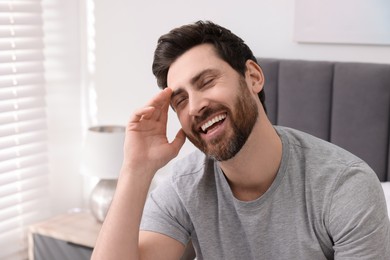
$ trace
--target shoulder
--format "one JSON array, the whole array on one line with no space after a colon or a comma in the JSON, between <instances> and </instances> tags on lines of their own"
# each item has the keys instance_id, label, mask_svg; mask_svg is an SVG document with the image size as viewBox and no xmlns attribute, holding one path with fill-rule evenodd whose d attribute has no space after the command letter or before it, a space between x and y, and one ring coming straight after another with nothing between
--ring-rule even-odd
<instances>
[{"instance_id":1,"label":"shoulder","mask_svg":"<svg viewBox=\"0 0 390 260\"><path fill-rule=\"evenodd\" d=\"M161 177L153 190L151 190L146 209L150 212L152 208L156 208L159 210L163 210L167 215L174 216L178 215L181 216L187 216L188 199L186 197L198 188L197 181L203 174L204 165L207 160L206 156L199 151L195 151L171 164L164 174L165 176Z\"/></svg>"},{"instance_id":2,"label":"shoulder","mask_svg":"<svg viewBox=\"0 0 390 260\"><path fill-rule=\"evenodd\" d=\"M312 200L326 206L328 213L345 212L349 215L351 211L335 210L338 206L342 207L346 204L357 207L364 201L362 208L371 204L374 199L376 203L383 204L383 194L378 177L372 169L363 160L342 148L323 140L297 130L282 127L278 127L277 130L281 137L289 154L288 159L288 169L295 169L289 172L290 177L293 181L302 180L298 183L305 183L306 191L313 195Z\"/></svg>"},{"instance_id":3,"label":"shoulder","mask_svg":"<svg viewBox=\"0 0 390 260\"><path fill-rule=\"evenodd\" d=\"M356 163L339 175L335 182L328 210L328 217L326 222L329 232L335 244L335 248L353 256L353 250L358 249L365 254L370 255L369 259L385 259L377 256L386 254L388 258L389 248L381 245L385 240L388 245L390 238L390 224L387 212L386 202L380 182L372 171L366 164L360 163ZM351 248L347 245L353 245L354 249ZM376 253L372 250L376 247Z\"/></svg>"},{"instance_id":4,"label":"shoulder","mask_svg":"<svg viewBox=\"0 0 390 260\"><path fill-rule=\"evenodd\" d=\"M327 166L335 166L343 168L358 164L365 165L366 163L360 158L348 151L334 144L301 131L295 129L284 127L276 127L276 129L279 134L291 153L296 156L300 160L304 160L309 163L318 168L323 168Z\"/></svg>"},{"instance_id":5,"label":"shoulder","mask_svg":"<svg viewBox=\"0 0 390 260\"><path fill-rule=\"evenodd\" d=\"M182 158L177 160L173 165L172 169L173 173L173 179L181 178L190 175L195 175L202 171L207 160L207 158L205 154L198 150L195 150L186 156Z\"/></svg>"},{"instance_id":6,"label":"shoulder","mask_svg":"<svg viewBox=\"0 0 390 260\"><path fill-rule=\"evenodd\" d=\"M283 141L289 154L288 161L289 166L299 170L306 182L312 189L323 192L329 193L332 195L338 190L344 190L351 193L351 188L357 189L372 188L381 191L380 183L374 171L370 168L368 164L358 157L342 148L338 146L303 132L289 128L282 127L278 127L277 130ZM351 186L345 189L343 188L347 185ZM362 184L366 187L361 187Z\"/></svg>"},{"instance_id":7,"label":"shoulder","mask_svg":"<svg viewBox=\"0 0 390 260\"><path fill-rule=\"evenodd\" d=\"M198 150L196 150L188 155L176 161L172 166L172 171L171 175L168 180L169 184L176 192L181 199L186 200L186 198L193 201L194 197L190 198L196 193L203 192L207 188L211 187L215 181L215 174L214 176L215 168L215 160L208 157L205 154Z\"/></svg>"},{"instance_id":8,"label":"shoulder","mask_svg":"<svg viewBox=\"0 0 390 260\"><path fill-rule=\"evenodd\" d=\"M323 234L328 234L332 237L334 248L346 255L353 256L353 250L348 246L353 245L369 255L370 250L383 241L389 241L389 221L386 209L386 204L382 188L378 178L374 171L363 160L349 152L333 144L297 130L281 127L276 127L278 132L289 150L289 169L298 170L290 176L292 180L301 179L304 186L305 193L309 198L308 204L313 203L313 210L320 221L319 226L325 225L326 232ZM383 259L381 258L373 257L369 259ZM368 238L363 240L362 236Z\"/></svg>"},{"instance_id":9,"label":"shoulder","mask_svg":"<svg viewBox=\"0 0 390 260\"><path fill-rule=\"evenodd\" d=\"M168 170L164 174L165 176L161 177L156 186L152 192L161 196L169 196L170 198L175 197L175 200L178 200L185 205L195 200L199 197L199 194L205 193L209 190L215 190L216 182L215 177L216 179L216 164L215 160L208 157L198 149L177 160L171 164Z\"/></svg>"}]
</instances>

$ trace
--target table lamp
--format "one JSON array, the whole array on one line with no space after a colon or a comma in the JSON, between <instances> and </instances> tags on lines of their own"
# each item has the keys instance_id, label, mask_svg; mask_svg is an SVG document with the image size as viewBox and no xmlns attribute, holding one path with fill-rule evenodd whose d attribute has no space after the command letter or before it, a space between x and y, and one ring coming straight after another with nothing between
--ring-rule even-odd
<instances>
[{"instance_id":1,"label":"table lamp","mask_svg":"<svg viewBox=\"0 0 390 260\"><path fill-rule=\"evenodd\" d=\"M102 223L106 215L114 194L119 173L123 159L123 149L125 134L125 127L121 126L95 126L89 128L87 132L82 152L81 167L81 174L92 176L99 178L99 181L92 191L89 200L90 209L95 218Z\"/></svg>"}]
</instances>

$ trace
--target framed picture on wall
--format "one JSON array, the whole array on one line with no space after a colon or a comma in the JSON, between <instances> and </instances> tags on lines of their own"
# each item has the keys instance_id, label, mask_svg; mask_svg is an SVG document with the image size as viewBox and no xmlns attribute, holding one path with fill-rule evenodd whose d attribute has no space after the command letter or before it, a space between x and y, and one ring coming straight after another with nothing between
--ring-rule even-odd
<instances>
[{"instance_id":1,"label":"framed picture on wall","mask_svg":"<svg viewBox=\"0 0 390 260\"><path fill-rule=\"evenodd\" d=\"M305 43L334 43L357 44L369 44L390 45L390 0L385 0L295 0L295 14L294 37L295 41Z\"/></svg>"}]
</instances>

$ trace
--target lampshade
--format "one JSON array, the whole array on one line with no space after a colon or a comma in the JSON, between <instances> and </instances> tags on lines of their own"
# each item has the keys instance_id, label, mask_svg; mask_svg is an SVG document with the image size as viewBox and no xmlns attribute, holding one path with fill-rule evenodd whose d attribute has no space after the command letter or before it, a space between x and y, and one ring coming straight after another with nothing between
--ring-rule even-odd
<instances>
[{"instance_id":1,"label":"lampshade","mask_svg":"<svg viewBox=\"0 0 390 260\"><path fill-rule=\"evenodd\" d=\"M86 175L95 176L101 179L117 179L123 159L123 147L125 135L125 127L121 126L95 126L88 129L82 153L81 164L81 173Z\"/></svg>"}]
</instances>

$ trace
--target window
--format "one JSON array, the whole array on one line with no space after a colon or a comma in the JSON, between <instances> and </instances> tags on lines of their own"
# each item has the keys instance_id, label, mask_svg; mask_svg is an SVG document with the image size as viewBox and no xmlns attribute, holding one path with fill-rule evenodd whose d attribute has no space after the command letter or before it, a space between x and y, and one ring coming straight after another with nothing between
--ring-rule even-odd
<instances>
[{"instance_id":1,"label":"window","mask_svg":"<svg viewBox=\"0 0 390 260\"><path fill-rule=\"evenodd\" d=\"M0 5L0 246L1 244L0 259L27 259L27 226L47 216L49 205L49 179L47 147L47 126L45 106L44 53L42 8L40 0L8 1L1 0Z\"/></svg>"}]
</instances>

